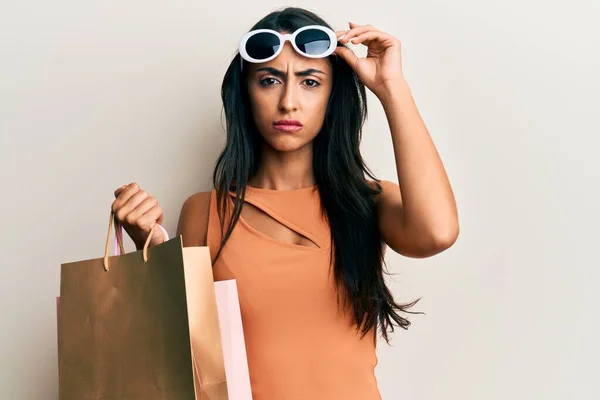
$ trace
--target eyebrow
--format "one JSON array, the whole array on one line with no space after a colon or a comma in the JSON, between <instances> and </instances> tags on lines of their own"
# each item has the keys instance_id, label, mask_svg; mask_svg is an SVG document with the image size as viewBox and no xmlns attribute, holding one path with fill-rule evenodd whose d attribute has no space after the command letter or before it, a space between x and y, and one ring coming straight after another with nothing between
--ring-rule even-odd
<instances>
[{"instance_id":1,"label":"eyebrow","mask_svg":"<svg viewBox=\"0 0 600 400\"><path fill-rule=\"evenodd\" d=\"M261 67L256 70L256 72L265 71L270 73L278 77L283 78L286 76L285 72L276 69L271 67ZM311 68L308 69L303 71L299 71L294 74L299 77L303 77L316 74L321 74L326 75L326 73L317 69Z\"/></svg>"}]
</instances>

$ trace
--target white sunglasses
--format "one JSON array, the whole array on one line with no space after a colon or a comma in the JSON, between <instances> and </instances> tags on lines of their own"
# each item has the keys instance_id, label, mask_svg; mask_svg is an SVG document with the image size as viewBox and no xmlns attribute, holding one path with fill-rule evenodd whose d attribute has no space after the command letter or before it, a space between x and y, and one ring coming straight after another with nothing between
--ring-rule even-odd
<instances>
[{"instance_id":1,"label":"white sunglasses","mask_svg":"<svg viewBox=\"0 0 600 400\"><path fill-rule=\"evenodd\" d=\"M318 25L310 25L300 28L291 34L282 34L274 30L268 29L260 29L251 31L245 34L241 39L239 46L239 52L241 56L241 64L243 68L243 60L253 63L261 63L270 61L280 54L286 41L290 41L295 51L304 56L310 58L323 58L332 54L337 46L337 36L332 30L326 27Z\"/></svg>"}]
</instances>

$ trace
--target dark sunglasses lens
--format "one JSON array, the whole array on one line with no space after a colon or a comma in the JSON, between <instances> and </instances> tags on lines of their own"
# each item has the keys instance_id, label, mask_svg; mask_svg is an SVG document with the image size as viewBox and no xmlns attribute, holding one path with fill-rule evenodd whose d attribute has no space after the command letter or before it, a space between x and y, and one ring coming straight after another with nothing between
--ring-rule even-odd
<instances>
[{"instance_id":1,"label":"dark sunglasses lens","mask_svg":"<svg viewBox=\"0 0 600 400\"><path fill-rule=\"evenodd\" d=\"M274 55L279 49L280 45L280 41L278 37L271 33L263 32L254 35L250 37L246 43L246 51L250 57L260 60L262 59L266 59Z\"/></svg>"},{"instance_id":2,"label":"dark sunglasses lens","mask_svg":"<svg viewBox=\"0 0 600 400\"><path fill-rule=\"evenodd\" d=\"M331 42L329 37L326 32L316 29L307 29L307 30L300 32L296 37L295 41L297 46L300 50L306 54L316 56L325 53L329 49Z\"/></svg>"}]
</instances>

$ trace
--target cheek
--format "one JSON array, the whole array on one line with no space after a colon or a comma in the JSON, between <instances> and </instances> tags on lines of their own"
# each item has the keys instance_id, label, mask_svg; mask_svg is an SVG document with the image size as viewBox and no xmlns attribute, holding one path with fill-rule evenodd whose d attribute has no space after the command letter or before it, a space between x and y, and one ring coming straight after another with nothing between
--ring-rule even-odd
<instances>
[{"instance_id":1,"label":"cheek","mask_svg":"<svg viewBox=\"0 0 600 400\"><path fill-rule=\"evenodd\" d=\"M311 96L305 100L309 107L311 115L317 116L321 119L323 119L326 113L327 105L329 100L330 92L319 93L317 96Z\"/></svg>"},{"instance_id":2,"label":"cheek","mask_svg":"<svg viewBox=\"0 0 600 400\"><path fill-rule=\"evenodd\" d=\"M259 127L264 120L268 119L269 102L267 100L264 96L254 96L250 93L250 100L252 109L252 113L254 117L255 122Z\"/></svg>"}]
</instances>

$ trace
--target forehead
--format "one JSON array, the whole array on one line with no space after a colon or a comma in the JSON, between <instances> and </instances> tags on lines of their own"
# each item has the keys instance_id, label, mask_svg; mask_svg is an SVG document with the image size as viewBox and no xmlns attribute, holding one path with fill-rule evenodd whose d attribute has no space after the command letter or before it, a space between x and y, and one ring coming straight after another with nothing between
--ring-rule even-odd
<instances>
[{"instance_id":1,"label":"forehead","mask_svg":"<svg viewBox=\"0 0 600 400\"><path fill-rule=\"evenodd\" d=\"M327 58L308 58L296 52L289 41L285 43L280 54L272 60L264 63L250 63L250 72L255 72L257 68L266 67L271 67L282 71L286 71L290 68L295 71L305 70L313 68L326 72L330 72L330 64Z\"/></svg>"}]
</instances>

